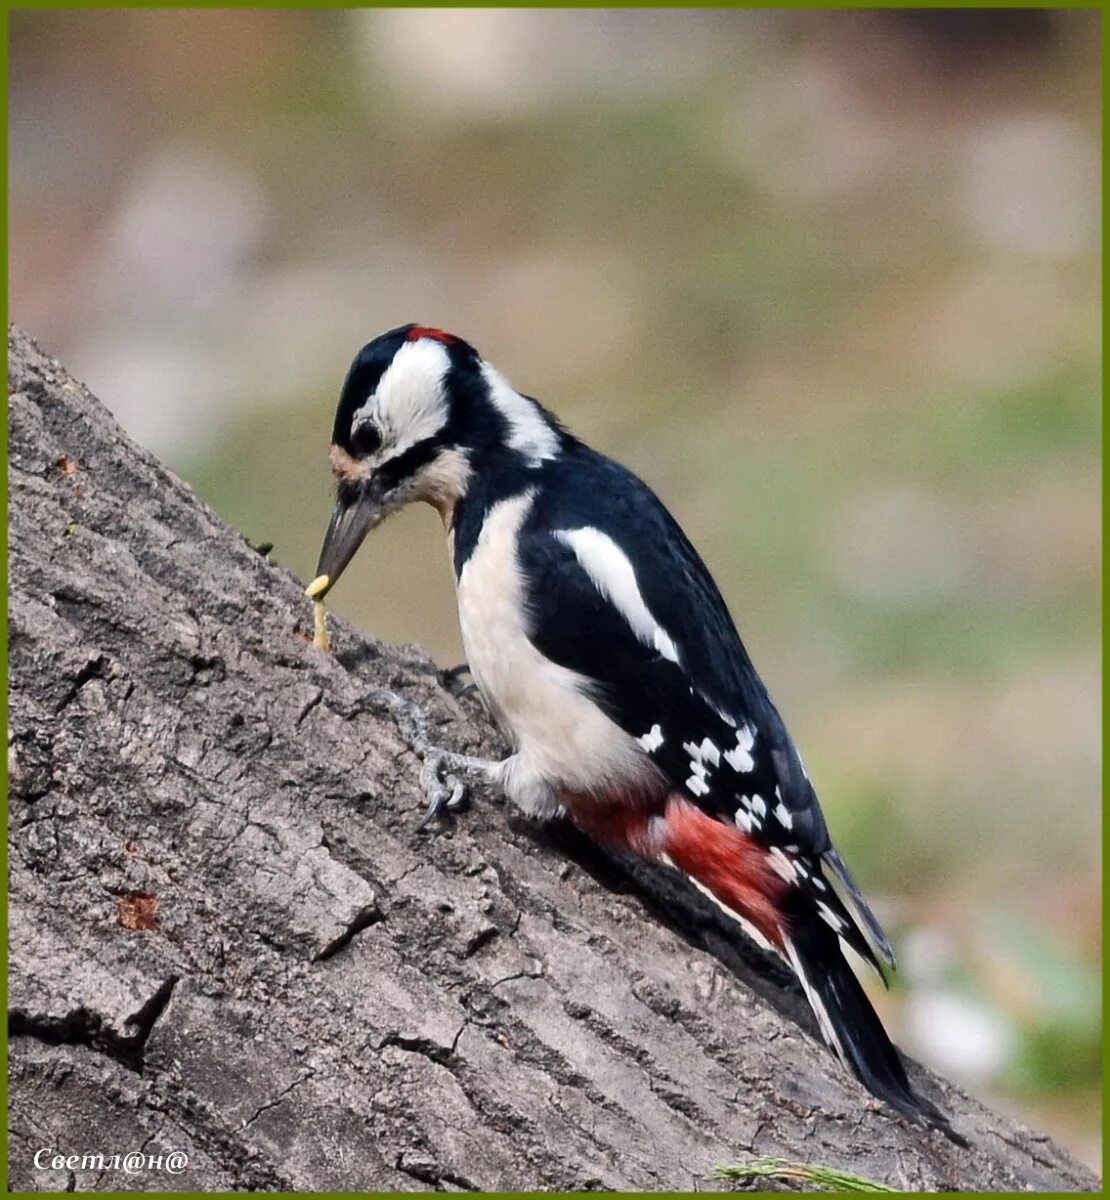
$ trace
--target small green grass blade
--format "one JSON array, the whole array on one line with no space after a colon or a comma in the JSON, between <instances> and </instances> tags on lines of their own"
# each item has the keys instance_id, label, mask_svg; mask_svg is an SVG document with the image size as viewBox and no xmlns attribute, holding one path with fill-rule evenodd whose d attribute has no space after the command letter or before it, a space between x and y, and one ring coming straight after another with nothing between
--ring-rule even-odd
<instances>
[{"instance_id":1,"label":"small green grass blade","mask_svg":"<svg viewBox=\"0 0 1110 1200\"><path fill-rule=\"evenodd\" d=\"M755 1158L744 1164L723 1165L716 1168L715 1173L716 1178L745 1182L755 1178L769 1178L806 1182L820 1190L827 1191L879 1193L897 1193L898 1189L853 1173L817 1164L798 1163L779 1158L763 1156Z\"/></svg>"}]
</instances>

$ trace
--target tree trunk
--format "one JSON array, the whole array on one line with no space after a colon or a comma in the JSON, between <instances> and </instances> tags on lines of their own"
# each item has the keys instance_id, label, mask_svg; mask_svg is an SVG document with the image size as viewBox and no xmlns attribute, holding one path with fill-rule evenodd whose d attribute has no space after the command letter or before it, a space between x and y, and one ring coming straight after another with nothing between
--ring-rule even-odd
<instances>
[{"instance_id":1,"label":"tree trunk","mask_svg":"<svg viewBox=\"0 0 1110 1200\"><path fill-rule=\"evenodd\" d=\"M708 904L665 874L594 851L568 828L537 829L483 793L472 810L418 833L420 765L389 714L359 703L371 688L386 686L421 704L443 744L497 752L497 742L476 701L453 699L423 651L387 646L333 617L334 654L314 649L303 584L270 563L119 429L104 408L22 332L9 332L10 627L10 1179L16 1189L693 1189L711 1186L713 1167L761 1153L843 1168L903 1189L1089 1189L1098 1181L1053 1144L910 1064L915 1083L949 1113L971 1149L910 1125L871 1100L820 1045L797 989ZM133 1151L155 1157L155 1168L128 1175L110 1159ZM168 1173L172 1150L188 1156L182 1173Z\"/></svg>"}]
</instances>

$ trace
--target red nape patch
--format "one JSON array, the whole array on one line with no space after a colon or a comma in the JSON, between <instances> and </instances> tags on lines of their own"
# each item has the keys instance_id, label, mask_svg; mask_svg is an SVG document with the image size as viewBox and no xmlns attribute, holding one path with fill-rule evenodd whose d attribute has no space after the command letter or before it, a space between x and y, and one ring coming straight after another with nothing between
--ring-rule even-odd
<instances>
[{"instance_id":1,"label":"red nape patch","mask_svg":"<svg viewBox=\"0 0 1110 1200\"><path fill-rule=\"evenodd\" d=\"M789 885L768 865L768 853L763 847L737 829L713 818L680 796L672 795L667 799L662 849L680 870L701 884L726 906L747 919L774 945L781 948L783 943L779 927L778 902Z\"/></svg>"},{"instance_id":2,"label":"red nape patch","mask_svg":"<svg viewBox=\"0 0 1110 1200\"><path fill-rule=\"evenodd\" d=\"M433 327L415 326L408 332L407 341L414 341L423 338L430 338L448 345L456 343L459 339L444 331Z\"/></svg>"}]
</instances>

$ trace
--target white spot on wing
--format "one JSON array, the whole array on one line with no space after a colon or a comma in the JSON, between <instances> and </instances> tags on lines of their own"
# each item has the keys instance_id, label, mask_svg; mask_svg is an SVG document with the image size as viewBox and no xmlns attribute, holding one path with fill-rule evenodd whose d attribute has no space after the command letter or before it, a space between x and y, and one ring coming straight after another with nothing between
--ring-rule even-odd
<instances>
[{"instance_id":1,"label":"white spot on wing","mask_svg":"<svg viewBox=\"0 0 1110 1200\"><path fill-rule=\"evenodd\" d=\"M525 456L530 466L538 466L544 461L555 457L559 447L558 436L536 403L517 392L505 378L489 363L483 362L481 368L492 402L508 423L508 445Z\"/></svg>"},{"instance_id":2,"label":"white spot on wing","mask_svg":"<svg viewBox=\"0 0 1110 1200\"><path fill-rule=\"evenodd\" d=\"M647 753L652 753L664 744L664 739L660 724L654 724L648 732L637 739L639 743Z\"/></svg>"},{"instance_id":3,"label":"white spot on wing","mask_svg":"<svg viewBox=\"0 0 1110 1200\"><path fill-rule=\"evenodd\" d=\"M717 716L729 726L735 729L738 723L732 716L717 705L712 698L704 693L699 691L695 693L695 689L691 686L690 691L691 694L697 694Z\"/></svg>"},{"instance_id":4,"label":"white spot on wing","mask_svg":"<svg viewBox=\"0 0 1110 1200\"><path fill-rule=\"evenodd\" d=\"M720 761L720 753L717 747L710 738L706 737L703 741L700 748L700 755L702 759L707 761L713 766L717 766Z\"/></svg>"},{"instance_id":5,"label":"white spot on wing","mask_svg":"<svg viewBox=\"0 0 1110 1200\"><path fill-rule=\"evenodd\" d=\"M691 775L686 781L686 788L695 795L705 795L709 793L710 789L703 779L697 775Z\"/></svg>"},{"instance_id":6,"label":"white spot on wing","mask_svg":"<svg viewBox=\"0 0 1110 1200\"><path fill-rule=\"evenodd\" d=\"M737 820L746 832L750 832L753 828L759 831L762 827L762 822L759 816L753 812L753 800L760 798L743 795L739 797L742 808L737 811Z\"/></svg>"},{"instance_id":7,"label":"white spot on wing","mask_svg":"<svg viewBox=\"0 0 1110 1200\"><path fill-rule=\"evenodd\" d=\"M754 759L751 753L755 738L755 731L749 726L744 725L737 730L737 744L734 749L725 752L724 757L730 766L738 772L751 772L754 768Z\"/></svg>"},{"instance_id":8,"label":"white spot on wing","mask_svg":"<svg viewBox=\"0 0 1110 1200\"><path fill-rule=\"evenodd\" d=\"M793 864L780 847L775 846L771 848L768 859L769 865L788 883L797 884L797 873Z\"/></svg>"},{"instance_id":9,"label":"white spot on wing","mask_svg":"<svg viewBox=\"0 0 1110 1200\"><path fill-rule=\"evenodd\" d=\"M751 796L751 807L754 815L763 818L766 814L766 805L764 799L758 794Z\"/></svg>"},{"instance_id":10,"label":"white spot on wing","mask_svg":"<svg viewBox=\"0 0 1110 1200\"><path fill-rule=\"evenodd\" d=\"M823 920L835 930L839 932L844 927L844 923L838 915L823 901L818 901L817 905L819 913Z\"/></svg>"},{"instance_id":11,"label":"white spot on wing","mask_svg":"<svg viewBox=\"0 0 1110 1200\"><path fill-rule=\"evenodd\" d=\"M780 800L774 810L774 814L782 826L788 830L792 829L793 822L793 818L791 814Z\"/></svg>"},{"instance_id":12,"label":"white spot on wing","mask_svg":"<svg viewBox=\"0 0 1110 1200\"><path fill-rule=\"evenodd\" d=\"M614 605L642 643L655 649L666 659L678 663L678 655L674 643L648 610L639 589L631 562L611 538L599 530L588 526L577 529L556 531L555 536L570 547L599 592Z\"/></svg>"}]
</instances>

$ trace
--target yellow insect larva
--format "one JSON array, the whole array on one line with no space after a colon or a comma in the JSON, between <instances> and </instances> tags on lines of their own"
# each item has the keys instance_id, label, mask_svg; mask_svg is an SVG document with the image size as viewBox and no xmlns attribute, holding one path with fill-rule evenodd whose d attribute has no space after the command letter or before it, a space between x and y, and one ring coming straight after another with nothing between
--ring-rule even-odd
<instances>
[{"instance_id":1,"label":"yellow insect larva","mask_svg":"<svg viewBox=\"0 0 1110 1200\"><path fill-rule=\"evenodd\" d=\"M326 623L326 614L325 603L323 599L316 599L314 603L314 635L313 644L317 647L326 651L330 649L330 645Z\"/></svg>"},{"instance_id":2,"label":"yellow insect larva","mask_svg":"<svg viewBox=\"0 0 1110 1200\"><path fill-rule=\"evenodd\" d=\"M314 635L313 644L320 649L327 651L330 647L326 623L326 613L323 595L327 590L330 584L330 578L327 574L316 577L306 588L306 595L314 600Z\"/></svg>"}]
</instances>

